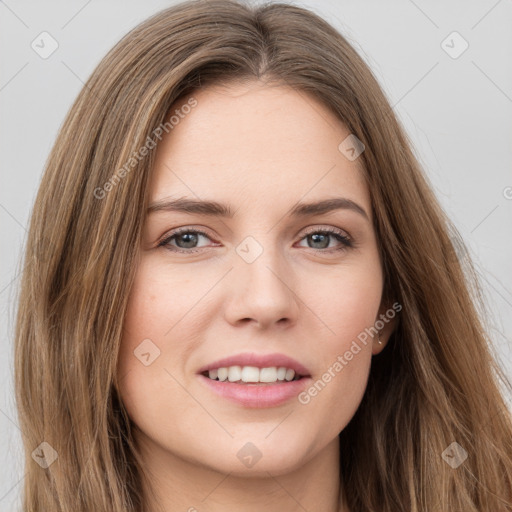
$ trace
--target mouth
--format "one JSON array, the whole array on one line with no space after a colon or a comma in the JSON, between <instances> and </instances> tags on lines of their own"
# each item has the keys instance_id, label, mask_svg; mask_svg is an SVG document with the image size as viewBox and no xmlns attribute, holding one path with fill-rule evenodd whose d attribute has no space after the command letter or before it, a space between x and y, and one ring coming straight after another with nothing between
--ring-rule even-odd
<instances>
[{"instance_id":1,"label":"mouth","mask_svg":"<svg viewBox=\"0 0 512 512\"><path fill-rule=\"evenodd\" d=\"M266 367L260 368L256 366L243 366L235 365L233 366L216 368L204 371L200 374L211 380L221 382L227 382L237 384L270 385L300 380L308 376L300 374L291 368L285 367Z\"/></svg>"},{"instance_id":2,"label":"mouth","mask_svg":"<svg viewBox=\"0 0 512 512\"><path fill-rule=\"evenodd\" d=\"M197 373L204 386L214 394L246 408L268 408L277 407L289 403L312 382L311 375L308 369L293 358L280 353L268 354L244 353L218 360L200 368Z\"/></svg>"}]
</instances>

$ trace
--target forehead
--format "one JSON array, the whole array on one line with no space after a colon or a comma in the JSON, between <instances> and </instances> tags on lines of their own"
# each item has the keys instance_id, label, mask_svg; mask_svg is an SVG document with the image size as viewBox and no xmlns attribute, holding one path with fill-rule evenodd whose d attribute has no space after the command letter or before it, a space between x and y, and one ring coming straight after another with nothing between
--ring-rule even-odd
<instances>
[{"instance_id":1,"label":"forehead","mask_svg":"<svg viewBox=\"0 0 512 512\"><path fill-rule=\"evenodd\" d=\"M256 82L206 87L173 104L168 118L173 115L173 127L162 139L158 146L151 187L151 200L157 200L168 196L211 197L231 203L244 200L265 205L270 201L292 203L304 197L309 200L334 194L350 196L370 209L367 186L357 160L351 162L337 147L351 134L345 125L325 106L315 98L301 91L285 86L268 85ZM193 108L182 108L192 97L195 102Z\"/></svg>"}]
</instances>

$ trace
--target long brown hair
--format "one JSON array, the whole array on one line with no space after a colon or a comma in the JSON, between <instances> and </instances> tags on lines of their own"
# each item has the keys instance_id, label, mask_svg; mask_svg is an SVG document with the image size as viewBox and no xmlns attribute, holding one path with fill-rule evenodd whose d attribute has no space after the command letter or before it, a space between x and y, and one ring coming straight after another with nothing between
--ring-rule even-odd
<instances>
[{"instance_id":1,"label":"long brown hair","mask_svg":"<svg viewBox=\"0 0 512 512\"><path fill-rule=\"evenodd\" d=\"M141 148L153 141L175 101L213 83L257 79L288 86L322 101L366 147L360 158L368 184L385 275L383 300L402 304L400 319L384 351L373 359L367 388L356 415L340 434L341 484L351 512L441 511L494 512L512 511L512 421L499 385L512 386L493 357L491 341L480 312L482 301L473 266L453 248L464 244L440 208L411 149L411 144L369 68L348 41L324 20L306 9L280 3L252 7L229 0L201 0L182 3L158 13L129 32L104 58L85 85L68 114L50 153L32 214L23 267L15 336L15 388L25 453L24 512L112 512L143 511L143 466L134 443L130 422L118 394L116 367L126 305L136 267L154 150L141 157ZM46 464L35 464L32 452L44 442L38 455ZM455 455L464 461L457 467L446 462Z\"/></svg>"}]
</instances>

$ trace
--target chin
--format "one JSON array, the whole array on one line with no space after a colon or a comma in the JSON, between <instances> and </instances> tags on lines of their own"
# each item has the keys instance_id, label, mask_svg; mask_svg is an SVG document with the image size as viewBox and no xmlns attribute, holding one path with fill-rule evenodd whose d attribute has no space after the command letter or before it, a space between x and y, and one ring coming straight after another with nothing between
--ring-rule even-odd
<instances>
[{"instance_id":1,"label":"chin","mask_svg":"<svg viewBox=\"0 0 512 512\"><path fill-rule=\"evenodd\" d=\"M231 440L229 448L209 454L208 459L201 462L211 469L221 473L235 475L239 477L269 477L268 472L275 476L289 473L303 466L307 455L304 451L304 442L294 443L270 442L266 440L253 442L249 440L239 441Z\"/></svg>"}]
</instances>

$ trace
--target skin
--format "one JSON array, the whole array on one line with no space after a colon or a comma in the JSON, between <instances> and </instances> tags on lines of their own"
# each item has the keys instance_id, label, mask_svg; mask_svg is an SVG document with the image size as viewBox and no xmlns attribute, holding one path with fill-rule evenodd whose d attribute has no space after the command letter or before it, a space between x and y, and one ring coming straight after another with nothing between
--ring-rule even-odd
<instances>
[{"instance_id":1,"label":"skin","mask_svg":"<svg viewBox=\"0 0 512 512\"><path fill-rule=\"evenodd\" d=\"M325 106L310 96L287 87L254 82L208 87L193 94L198 103L159 143L151 181L150 203L172 197L216 200L230 205L235 212L233 219L164 211L149 214L146 219L134 285L130 295L118 365L121 397L136 428L135 436L151 478L151 487L164 510L203 511L243 510L247 512L314 510L333 512L344 509L340 488L338 436L356 412L365 391L372 358L385 347L394 322L390 321L381 332L381 345L372 337L343 369L305 406L295 398L280 406L256 409L230 402L209 390L196 374L199 368L220 358L243 352L282 353L293 357L308 368L315 382L390 305L382 305L383 273L372 220L369 190L356 161L350 161L337 148L350 132ZM306 202L335 197L349 198L364 209L369 218L347 208L304 218L291 218L285 213L299 201ZM328 253L329 249L344 247L333 235L320 243L304 233L308 227L314 233L330 227L339 229L355 246ZM235 249L249 235L263 247L262 255L248 264ZM204 230L209 237L198 236L195 246L183 235L158 248L158 243L178 227ZM160 355L146 367L133 352L147 338L160 350ZM263 454L251 469L242 464L236 453L249 441ZM156 500L148 497L149 510L156 510ZM173 111L185 103L186 99L173 106Z\"/></svg>"}]
</instances>

